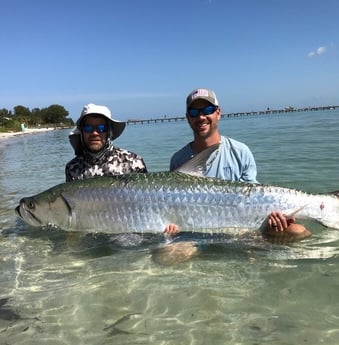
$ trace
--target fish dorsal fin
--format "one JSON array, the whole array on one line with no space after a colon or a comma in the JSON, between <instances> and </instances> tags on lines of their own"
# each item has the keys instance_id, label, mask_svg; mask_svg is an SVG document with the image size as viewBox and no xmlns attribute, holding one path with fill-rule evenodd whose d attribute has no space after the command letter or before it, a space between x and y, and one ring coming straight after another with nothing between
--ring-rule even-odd
<instances>
[{"instance_id":1,"label":"fish dorsal fin","mask_svg":"<svg viewBox=\"0 0 339 345\"><path fill-rule=\"evenodd\" d=\"M195 176L204 176L205 169L206 167L206 163L212 153L218 149L220 144L219 143L205 149L186 162L178 168L174 170L176 171Z\"/></svg>"}]
</instances>

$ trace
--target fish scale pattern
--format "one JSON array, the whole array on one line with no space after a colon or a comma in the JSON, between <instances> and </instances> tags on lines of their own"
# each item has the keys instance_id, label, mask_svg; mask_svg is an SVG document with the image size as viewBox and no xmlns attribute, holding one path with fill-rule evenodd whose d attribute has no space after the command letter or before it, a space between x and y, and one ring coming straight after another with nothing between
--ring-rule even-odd
<instances>
[{"instance_id":1,"label":"fish scale pattern","mask_svg":"<svg viewBox=\"0 0 339 345\"><path fill-rule=\"evenodd\" d=\"M231 182L215 179L198 177L176 172L166 172L162 173L132 174L113 177L102 177L62 184L21 202L19 207L22 218L32 225L42 225L51 224L67 230L86 231L94 231L108 233L145 232L162 232L167 224L175 223L184 231L200 231L227 228L258 228L271 211L280 209L287 215L295 213L297 218L309 218L320 222L326 226L339 229L339 202L337 197L330 195L312 195L298 190L279 187Z\"/></svg>"}]
</instances>

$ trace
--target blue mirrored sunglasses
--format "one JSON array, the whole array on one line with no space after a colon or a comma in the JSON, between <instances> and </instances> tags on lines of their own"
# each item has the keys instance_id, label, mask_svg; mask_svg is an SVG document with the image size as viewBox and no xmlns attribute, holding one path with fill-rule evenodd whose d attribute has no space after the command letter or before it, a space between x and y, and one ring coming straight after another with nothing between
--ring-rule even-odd
<instances>
[{"instance_id":1,"label":"blue mirrored sunglasses","mask_svg":"<svg viewBox=\"0 0 339 345\"><path fill-rule=\"evenodd\" d=\"M192 108L188 108L187 112L189 116L195 118L193 117L198 117L201 113L204 115L210 115L214 113L217 109L219 107L217 107L213 105L209 105L203 108L198 109Z\"/></svg>"},{"instance_id":2,"label":"blue mirrored sunglasses","mask_svg":"<svg viewBox=\"0 0 339 345\"><path fill-rule=\"evenodd\" d=\"M100 124L96 126L90 125L84 125L82 128L83 132L88 133L93 133L95 130L98 133L103 133L107 132L108 128L106 124Z\"/></svg>"}]
</instances>

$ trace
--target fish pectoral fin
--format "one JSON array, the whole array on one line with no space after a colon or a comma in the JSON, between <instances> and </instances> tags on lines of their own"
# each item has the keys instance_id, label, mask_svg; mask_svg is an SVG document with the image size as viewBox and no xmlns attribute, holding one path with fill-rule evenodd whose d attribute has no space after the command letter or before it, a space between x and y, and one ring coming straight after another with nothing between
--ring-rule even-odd
<instances>
[{"instance_id":1,"label":"fish pectoral fin","mask_svg":"<svg viewBox=\"0 0 339 345\"><path fill-rule=\"evenodd\" d=\"M291 218L294 217L307 206L307 204L299 208L290 214L286 215L287 218Z\"/></svg>"},{"instance_id":2,"label":"fish pectoral fin","mask_svg":"<svg viewBox=\"0 0 339 345\"><path fill-rule=\"evenodd\" d=\"M68 214L68 226L70 226L72 224L73 218L74 217L76 216L75 212L73 211L75 208L71 200L73 200L66 194L68 193L61 193L61 197L63 201L67 208Z\"/></svg>"},{"instance_id":3,"label":"fish pectoral fin","mask_svg":"<svg viewBox=\"0 0 339 345\"><path fill-rule=\"evenodd\" d=\"M206 168L206 163L213 152L215 151L219 148L220 144L219 143L205 149L176 169L175 171L183 173L194 176L203 177L204 177L204 172Z\"/></svg>"}]
</instances>

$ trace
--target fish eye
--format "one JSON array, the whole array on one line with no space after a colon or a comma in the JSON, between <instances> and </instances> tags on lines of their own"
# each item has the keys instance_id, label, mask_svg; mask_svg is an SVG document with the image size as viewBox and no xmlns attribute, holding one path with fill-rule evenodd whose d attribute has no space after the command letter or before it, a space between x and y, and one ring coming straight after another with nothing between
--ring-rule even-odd
<instances>
[{"instance_id":1,"label":"fish eye","mask_svg":"<svg viewBox=\"0 0 339 345\"><path fill-rule=\"evenodd\" d=\"M25 201L26 206L30 209L34 209L35 207L34 201L30 199Z\"/></svg>"}]
</instances>

